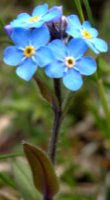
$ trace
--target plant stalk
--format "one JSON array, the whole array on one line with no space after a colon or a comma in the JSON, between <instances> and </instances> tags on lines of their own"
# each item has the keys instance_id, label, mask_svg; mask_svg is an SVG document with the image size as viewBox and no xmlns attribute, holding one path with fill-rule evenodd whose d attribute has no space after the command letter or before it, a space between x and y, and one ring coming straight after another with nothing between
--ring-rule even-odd
<instances>
[{"instance_id":1,"label":"plant stalk","mask_svg":"<svg viewBox=\"0 0 110 200\"><path fill-rule=\"evenodd\" d=\"M46 194L45 193L44 198L43 200L52 200L54 198L51 197Z\"/></svg>"},{"instance_id":2,"label":"plant stalk","mask_svg":"<svg viewBox=\"0 0 110 200\"><path fill-rule=\"evenodd\" d=\"M52 132L49 144L48 150L48 154L50 159L54 166L55 162L56 154L58 139L58 138L61 122L61 114L62 116L61 107L62 101L61 94L60 79L53 79L54 85L54 89L55 95L57 99L57 103L53 102L53 108L52 106L54 115L53 125ZM47 192L44 196L44 200L53 200L53 197L48 196Z\"/></svg>"},{"instance_id":3,"label":"plant stalk","mask_svg":"<svg viewBox=\"0 0 110 200\"><path fill-rule=\"evenodd\" d=\"M52 200L52 198L49 198L46 196L45 195L44 200Z\"/></svg>"},{"instance_id":4,"label":"plant stalk","mask_svg":"<svg viewBox=\"0 0 110 200\"><path fill-rule=\"evenodd\" d=\"M56 97L57 98L58 104L53 103L53 107L54 119L53 123L52 134L50 139L49 150L49 155L50 159L54 165L55 162L56 152L58 140L59 131L61 123L61 119L62 113L61 109L62 101L61 94L60 79L55 79L53 80L54 84L54 89Z\"/></svg>"},{"instance_id":5,"label":"plant stalk","mask_svg":"<svg viewBox=\"0 0 110 200\"><path fill-rule=\"evenodd\" d=\"M108 128L108 132L106 136L110 141L110 133L109 135L110 131L110 114L109 107L106 97L104 87L103 81L100 73L99 64L99 60L96 62L98 63L98 67L96 75L97 77L97 84L100 98L103 110L105 114L107 127Z\"/></svg>"},{"instance_id":6,"label":"plant stalk","mask_svg":"<svg viewBox=\"0 0 110 200\"><path fill-rule=\"evenodd\" d=\"M55 163L56 151L58 139L59 132L61 121L61 110L54 105L53 104L54 117L53 126L52 133L49 146L49 156L53 164Z\"/></svg>"},{"instance_id":7,"label":"plant stalk","mask_svg":"<svg viewBox=\"0 0 110 200\"><path fill-rule=\"evenodd\" d=\"M83 0L83 2L85 6L88 17L88 18L92 25L94 25L94 21L92 13L91 8L89 4L89 1L87 0Z\"/></svg>"},{"instance_id":8,"label":"plant stalk","mask_svg":"<svg viewBox=\"0 0 110 200\"><path fill-rule=\"evenodd\" d=\"M110 112L108 103L106 97L104 86L102 76L100 70L100 62L98 61L100 61L98 58L97 63L98 66L96 67L98 68L96 73L97 79L97 83L99 94L101 101L102 107L105 114L107 127L108 130L107 137L110 141L110 133L109 135L110 131ZM85 7L88 15L88 17L91 23L94 24L94 21L91 9L89 3L89 1L87 0L83 0L84 2Z\"/></svg>"},{"instance_id":9,"label":"plant stalk","mask_svg":"<svg viewBox=\"0 0 110 200\"><path fill-rule=\"evenodd\" d=\"M80 0L74 0L77 10L79 14L80 18L83 23L84 20L84 16L81 3Z\"/></svg>"}]
</instances>

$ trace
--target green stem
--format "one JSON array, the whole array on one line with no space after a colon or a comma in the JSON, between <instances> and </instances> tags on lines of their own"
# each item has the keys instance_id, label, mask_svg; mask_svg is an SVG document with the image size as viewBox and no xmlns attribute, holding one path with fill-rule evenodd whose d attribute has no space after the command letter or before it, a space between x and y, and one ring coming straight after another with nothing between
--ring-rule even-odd
<instances>
[{"instance_id":1,"label":"green stem","mask_svg":"<svg viewBox=\"0 0 110 200\"><path fill-rule=\"evenodd\" d=\"M8 154L0 155L0 160L12 158L22 156L24 155L21 153L14 153L12 154Z\"/></svg>"},{"instance_id":2,"label":"green stem","mask_svg":"<svg viewBox=\"0 0 110 200\"><path fill-rule=\"evenodd\" d=\"M5 23L1 18L0 20L0 26L2 29L5 25Z\"/></svg>"},{"instance_id":3,"label":"green stem","mask_svg":"<svg viewBox=\"0 0 110 200\"><path fill-rule=\"evenodd\" d=\"M100 73L100 67L99 69L100 63L98 58L97 65L98 65L97 68L98 68L96 73L97 79L97 83L100 97L102 106L106 117L107 129L108 129L107 138L110 139L110 133L109 135L110 131L110 115L109 108L105 93L103 81L102 77ZM90 7L89 2L88 0L83 0L84 2L85 7L88 15L89 21L90 19L91 24L95 24L94 23L92 12Z\"/></svg>"},{"instance_id":4,"label":"green stem","mask_svg":"<svg viewBox=\"0 0 110 200\"><path fill-rule=\"evenodd\" d=\"M101 79L97 78L97 80L99 92L101 99L101 103L103 107L104 113L105 113L108 126L109 132L110 134L110 118L109 109L105 95L105 93L103 85L103 80L100 78ZM110 139L110 135L109 133L109 137Z\"/></svg>"},{"instance_id":5,"label":"green stem","mask_svg":"<svg viewBox=\"0 0 110 200\"><path fill-rule=\"evenodd\" d=\"M110 139L110 133L109 135L110 131L110 115L109 108L105 93L103 81L99 70L99 59L97 63L98 63L98 69L96 74L97 78L97 84L99 92L101 102L106 118L107 127L108 129L107 138Z\"/></svg>"},{"instance_id":6,"label":"green stem","mask_svg":"<svg viewBox=\"0 0 110 200\"><path fill-rule=\"evenodd\" d=\"M48 154L50 159L54 166L55 163L56 153L58 141L58 138L61 124L62 112L62 102L61 87L60 79L53 79L54 86L54 90L56 98L57 98L58 103L57 105L54 101L53 104L53 110L54 116L53 125L52 132L49 144L48 150ZM48 196L47 192L46 194L45 192L43 200L53 200L53 197L52 196Z\"/></svg>"},{"instance_id":7,"label":"green stem","mask_svg":"<svg viewBox=\"0 0 110 200\"><path fill-rule=\"evenodd\" d=\"M83 0L86 10L88 17L88 18L92 25L94 24L94 21L91 9L89 3L89 1L87 0Z\"/></svg>"},{"instance_id":8,"label":"green stem","mask_svg":"<svg viewBox=\"0 0 110 200\"><path fill-rule=\"evenodd\" d=\"M83 23L84 20L84 16L81 3L80 0L74 0L77 10L79 14L80 18Z\"/></svg>"},{"instance_id":9,"label":"green stem","mask_svg":"<svg viewBox=\"0 0 110 200\"><path fill-rule=\"evenodd\" d=\"M57 146L59 133L60 128L61 124L62 109L61 111L62 104L61 91L60 79L55 79L53 80L54 84L54 89L56 97L58 101L58 105L54 103L53 104L53 110L54 116L53 127L51 136L50 140L49 149L49 155L50 159L54 165L55 161L55 159Z\"/></svg>"}]
</instances>

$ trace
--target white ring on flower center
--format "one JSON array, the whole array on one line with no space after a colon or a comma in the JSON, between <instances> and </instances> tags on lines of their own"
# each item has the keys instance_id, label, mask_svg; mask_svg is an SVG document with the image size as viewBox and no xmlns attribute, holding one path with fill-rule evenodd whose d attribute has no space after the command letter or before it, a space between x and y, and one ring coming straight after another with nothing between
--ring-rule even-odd
<instances>
[{"instance_id":1,"label":"white ring on flower center","mask_svg":"<svg viewBox=\"0 0 110 200\"><path fill-rule=\"evenodd\" d=\"M74 58L70 56L69 56L65 58L65 63L68 69L69 68L73 68L76 62Z\"/></svg>"}]
</instances>

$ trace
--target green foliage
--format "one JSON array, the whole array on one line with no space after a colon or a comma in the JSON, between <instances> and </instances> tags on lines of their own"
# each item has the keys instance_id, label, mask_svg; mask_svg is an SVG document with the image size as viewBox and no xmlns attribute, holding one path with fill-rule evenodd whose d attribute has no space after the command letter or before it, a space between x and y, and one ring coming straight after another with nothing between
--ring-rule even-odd
<instances>
[{"instance_id":1,"label":"green foliage","mask_svg":"<svg viewBox=\"0 0 110 200\"><path fill-rule=\"evenodd\" d=\"M41 197L37 190L35 189L33 184L31 172L27 164L28 163L23 163L23 161L21 160L13 160L12 164L14 179L15 177L15 181L17 185L19 192L20 190L21 195L24 199L25 200L37 200L35 199L41 200Z\"/></svg>"},{"instance_id":2,"label":"green foliage","mask_svg":"<svg viewBox=\"0 0 110 200\"><path fill-rule=\"evenodd\" d=\"M58 192L59 188L59 183L54 170L53 166L51 162L47 156L43 151L38 148L26 143L24 143L24 151L25 153L31 168L33 176L35 186L42 194L42 195L46 194L50 197L52 197Z\"/></svg>"},{"instance_id":3,"label":"green foliage","mask_svg":"<svg viewBox=\"0 0 110 200\"><path fill-rule=\"evenodd\" d=\"M0 185L5 185L9 186L13 188L15 188L15 181L11 179L13 178L9 176L8 173L3 172L1 173L0 174Z\"/></svg>"},{"instance_id":4,"label":"green foliage","mask_svg":"<svg viewBox=\"0 0 110 200\"><path fill-rule=\"evenodd\" d=\"M56 200L95 200L95 198L90 196L87 197L74 195L70 196L67 195L67 197L61 197Z\"/></svg>"}]
</instances>

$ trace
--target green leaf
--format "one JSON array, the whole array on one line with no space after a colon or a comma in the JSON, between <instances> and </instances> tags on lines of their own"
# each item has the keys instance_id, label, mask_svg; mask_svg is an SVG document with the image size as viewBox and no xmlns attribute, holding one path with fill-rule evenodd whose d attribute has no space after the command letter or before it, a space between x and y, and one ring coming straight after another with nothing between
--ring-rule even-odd
<instances>
[{"instance_id":1,"label":"green leaf","mask_svg":"<svg viewBox=\"0 0 110 200\"><path fill-rule=\"evenodd\" d=\"M31 171L26 162L25 163L19 159L20 160L13 160L12 165L13 172L15 180L15 181L22 196L24 200L40 200L42 199L40 194L36 189L34 186L32 179L32 176Z\"/></svg>"},{"instance_id":2,"label":"green leaf","mask_svg":"<svg viewBox=\"0 0 110 200\"><path fill-rule=\"evenodd\" d=\"M0 20L0 26L2 29L5 25L5 23L1 18Z\"/></svg>"},{"instance_id":3,"label":"green leaf","mask_svg":"<svg viewBox=\"0 0 110 200\"><path fill-rule=\"evenodd\" d=\"M11 187L15 188L15 183L12 179L12 177L11 177L5 172L0 172L0 183L2 183L2 186L4 184Z\"/></svg>"},{"instance_id":4,"label":"green leaf","mask_svg":"<svg viewBox=\"0 0 110 200\"><path fill-rule=\"evenodd\" d=\"M6 154L0 155L0 160L2 160L16 157L23 156L23 153L14 153L10 154Z\"/></svg>"},{"instance_id":5,"label":"green leaf","mask_svg":"<svg viewBox=\"0 0 110 200\"><path fill-rule=\"evenodd\" d=\"M53 103L55 103L56 102L57 103L56 99L54 95L53 95L51 90L50 90L46 84L47 83L45 83L36 75L35 74L34 79L36 82L39 88L41 94L44 99L48 102L53 105Z\"/></svg>"},{"instance_id":6,"label":"green leaf","mask_svg":"<svg viewBox=\"0 0 110 200\"><path fill-rule=\"evenodd\" d=\"M50 197L54 196L58 191L59 189L59 183L54 170L53 166L51 162L45 153L46 152L44 152L38 148L26 143L24 143L24 151L25 153L31 168L33 175L34 183L36 188L43 194L45 193L46 194Z\"/></svg>"}]
</instances>

